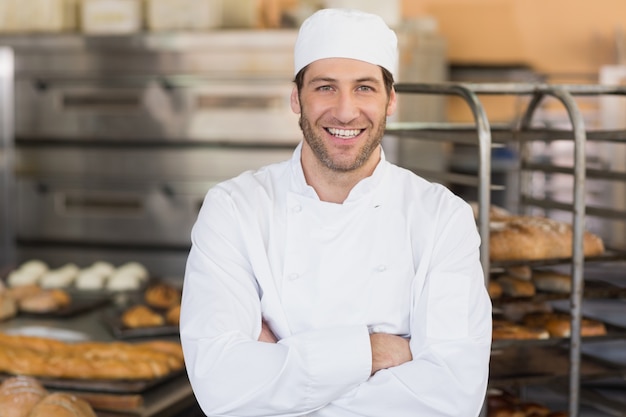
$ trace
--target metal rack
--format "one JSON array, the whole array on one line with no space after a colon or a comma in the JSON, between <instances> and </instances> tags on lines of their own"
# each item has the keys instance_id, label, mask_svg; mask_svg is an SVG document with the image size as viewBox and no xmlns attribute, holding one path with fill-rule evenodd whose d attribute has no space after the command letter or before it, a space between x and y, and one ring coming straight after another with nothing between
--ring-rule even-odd
<instances>
[{"instance_id":1,"label":"metal rack","mask_svg":"<svg viewBox=\"0 0 626 417\"><path fill-rule=\"evenodd\" d=\"M491 203L491 192L499 188L491 182L491 152L493 148L514 144L519 146L520 208L536 207L549 208L572 212L573 242L571 259L561 260L571 263L572 291L570 296L571 336L568 341L569 349L568 377L569 413L571 417L578 417L581 396L580 387L581 373L590 367L581 360L581 328L584 281L584 269L583 234L585 230L585 219L587 215L602 216L626 220L626 212L609 208L587 207L585 200L587 178L597 178L611 180L626 180L626 173L608 173L603 171L587 169L585 149L588 141L610 141L626 144L626 131L588 131L575 96L626 95L626 88L596 85L554 85L538 83L444 83L440 84L398 84L395 91L401 94L431 94L461 97L469 107L474 117L474 123L467 125L447 123L434 124L413 122L389 124L387 133L398 137L426 140L443 140L458 144L473 145L477 146L478 166L477 175L466 175L446 172L434 179L474 186L478 188L478 228L482 239L481 260L485 273L485 282L488 283L490 271L498 265L492 265L489 258L489 210ZM559 172L573 176L572 201L566 203L547 198L539 199L533 198L523 176L530 171ZM491 126L479 95L504 95L525 96L528 100L525 112L516 126ZM529 144L535 141L549 141L566 140L573 142L572 167L557 167L533 162ZM543 101L549 97L555 99L565 108L571 129L539 128L533 125L533 119ZM594 373L601 374L611 367L594 368Z\"/></svg>"},{"instance_id":2,"label":"metal rack","mask_svg":"<svg viewBox=\"0 0 626 417\"><path fill-rule=\"evenodd\" d=\"M13 51L8 48L0 48L0 273L13 261L14 251L14 244L12 210L10 204L13 186L13 88L14 62Z\"/></svg>"}]
</instances>

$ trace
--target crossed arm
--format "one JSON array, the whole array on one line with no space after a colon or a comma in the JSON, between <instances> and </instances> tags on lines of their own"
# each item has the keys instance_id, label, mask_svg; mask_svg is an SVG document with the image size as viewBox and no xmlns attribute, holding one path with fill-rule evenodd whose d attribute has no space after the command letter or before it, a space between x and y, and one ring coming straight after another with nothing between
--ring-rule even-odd
<instances>
[{"instance_id":1,"label":"crossed arm","mask_svg":"<svg viewBox=\"0 0 626 417\"><path fill-rule=\"evenodd\" d=\"M400 336L381 333L375 333L370 335L370 340L372 355L372 366L371 375L382 369L393 367L412 360L412 355L409 346L409 340ZM275 343L278 341L276 337L265 321L263 320L261 332L258 339L260 342Z\"/></svg>"}]
</instances>

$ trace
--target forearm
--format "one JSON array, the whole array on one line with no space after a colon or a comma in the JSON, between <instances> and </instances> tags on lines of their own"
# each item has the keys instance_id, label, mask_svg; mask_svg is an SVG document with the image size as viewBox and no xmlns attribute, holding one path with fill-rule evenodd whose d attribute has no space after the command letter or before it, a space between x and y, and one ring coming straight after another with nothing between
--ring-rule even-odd
<instances>
[{"instance_id":1,"label":"forearm","mask_svg":"<svg viewBox=\"0 0 626 417\"><path fill-rule=\"evenodd\" d=\"M235 334L212 340L190 339L183 330L181 335L186 352L186 359L190 380L200 404L207 415L257 416L272 415L296 416L309 413L340 397L366 380L370 372L370 355L366 328L352 326L304 333L286 338L277 343L266 343L239 337Z\"/></svg>"},{"instance_id":2,"label":"forearm","mask_svg":"<svg viewBox=\"0 0 626 417\"><path fill-rule=\"evenodd\" d=\"M436 417L462 417L477 416L480 410L486 387L488 374L489 346L472 343L464 344L455 343L455 346L439 346L434 350L428 350L415 354L413 360L396 367L380 370L357 389L330 404L315 415L317 417L334 416L341 412L348 415L357 415L365 417L376 417L392 413L394 417L412 417L418 415L424 415ZM449 349L448 357L441 356L443 351ZM471 361L466 360L471 357Z\"/></svg>"}]
</instances>

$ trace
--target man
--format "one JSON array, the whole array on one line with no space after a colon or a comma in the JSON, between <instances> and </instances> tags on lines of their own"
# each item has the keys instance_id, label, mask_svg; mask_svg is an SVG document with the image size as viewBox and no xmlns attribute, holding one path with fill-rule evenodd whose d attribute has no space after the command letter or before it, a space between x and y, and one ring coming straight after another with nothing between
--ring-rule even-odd
<instances>
[{"instance_id":1,"label":"man","mask_svg":"<svg viewBox=\"0 0 626 417\"><path fill-rule=\"evenodd\" d=\"M290 160L240 175L210 189L192 233L192 246L185 275L180 331L189 378L200 406L208 416L313 416L317 417L390 416L474 416L479 414L486 390L491 337L491 306L484 284L479 257L479 239L470 206L442 186L431 183L386 161L380 144L387 119L397 107L392 75L397 68L397 38L379 17L357 11L326 9L311 16L301 27L295 47L296 85L291 96L291 107L299 116L304 138Z\"/></svg>"}]
</instances>

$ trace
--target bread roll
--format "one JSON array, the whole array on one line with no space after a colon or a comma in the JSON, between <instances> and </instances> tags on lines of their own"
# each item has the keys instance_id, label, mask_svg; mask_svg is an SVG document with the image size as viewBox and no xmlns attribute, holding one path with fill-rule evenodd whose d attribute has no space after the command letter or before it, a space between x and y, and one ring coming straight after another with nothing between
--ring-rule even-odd
<instances>
[{"instance_id":1,"label":"bread roll","mask_svg":"<svg viewBox=\"0 0 626 417\"><path fill-rule=\"evenodd\" d=\"M494 261L519 260L533 260L567 258L572 257L573 230L570 224L539 216L510 216L490 223L490 259ZM584 256L596 256L604 253L604 244L600 237L585 230L583 238Z\"/></svg>"},{"instance_id":2,"label":"bread roll","mask_svg":"<svg viewBox=\"0 0 626 417\"><path fill-rule=\"evenodd\" d=\"M532 282L507 275L504 275L497 278L497 282L499 282L502 287L503 293L508 296L513 297L530 297L534 296L536 292L534 284Z\"/></svg>"},{"instance_id":3,"label":"bread roll","mask_svg":"<svg viewBox=\"0 0 626 417\"><path fill-rule=\"evenodd\" d=\"M572 279L571 275L548 270L543 270L539 271L534 271L532 279L536 288L540 291L563 294L567 294L571 293L572 287Z\"/></svg>"},{"instance_id":4,"label":"bread roll","mask_svg":"<svg viewBox=\"0 0 626 417\"><path fill-rule=\"evenodd\" d=\"M66 393L57 392L48 395L33 407L27 417L96 417L95 412L87 402L73 395Z\"/></svg>"},{"instance_id":5,"label":"bread roll","mask_svg":"<svg viewBox=\"0 0 626 417\"><path fill-rule=\"evenodd\" d=\"M106 280L106 276L92 269L88 268L88 269L81 270L76 279L75 284L76 288L86 290L96 290L103 289L105 285Z\"/></svg>"},{"instance_id":6,"label":"bread roll","mask_svg":"<svg viewBox=\"0 0 626 417\"><path fill-rule=\"evenodd\" d=\"M74 263L69 263L57 269L49 271L40 278L40 285L44 288L65 288L71 286L78 275L80 270Z\"/></svg>"},{"instance_id":7,"label":"bread roll","mask_svg":"<svg viewBox=\"0 0 626 417\"><path fill-rule=\"evenodd\" d=\"M40 277L37 273L32 272L28 271L23 271L18 269L10 272L7 278L7 283L10 288L22 286L29 285L38 285Z\"/></svg>"},{"instance_id":8,"label":"bread roll","mask_svg":"<svg viewBox=\"0 0 626 417\"><path fill-rule=\"evenodd\" d=\"M35 378L24 376L9 377L0 384L0 417L26 417L32 408L45 397L48 393L42 385Z\"/></svg>"},{"instance_id":9,"label":"bread roll","mask_svg":"<svg viewBox=\"0 0 626 417\"><path fill-rule=\"evenodd\" d=\"M126 327L131 328L137 328L161 326L165 324L165 318L161 315L157 313L147 306L143 305L135 305L124 311L121 317L122 324Z\"/></svg>"},{"instance_id":10,"label":"bread roll","mask_svg":"<svg viewBox=\"0 0 626 417\"><path fill-rule=\"evenodd\" d=\"M147 288L144 294L144 298L147 304L152 307L166 309L180 304L181 300L181 291L165 283L157 283Z\"/></svg>"}]
</instances>

